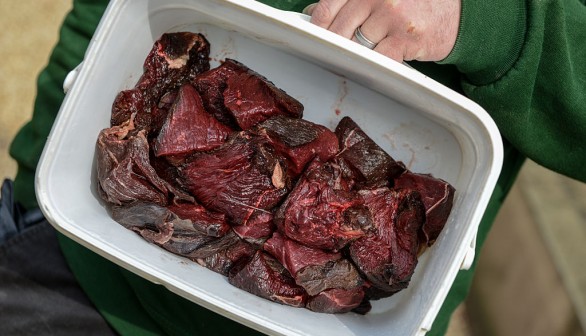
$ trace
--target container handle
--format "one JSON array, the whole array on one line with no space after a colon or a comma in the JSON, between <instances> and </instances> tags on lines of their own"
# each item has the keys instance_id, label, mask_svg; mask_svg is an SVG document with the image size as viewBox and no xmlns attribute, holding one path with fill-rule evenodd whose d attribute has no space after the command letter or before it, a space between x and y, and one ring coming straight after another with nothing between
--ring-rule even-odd
<instances>
[{"instance_id":1,"label":"container handle","mask_svg":"<svg viewBox=\"0 0 586 336\"><path fill-rule=\"evenodd\" d=\"M83 61L80 63L72 70L67 74L65 79L63 83L63 90L66 95L68 91L69 91L74 84L78 76L83 64Z\"/></svg>"},{"instance_id":2,"label":"container handle","mask_svg":"<svg viewBox=\"0 0 586 336\"><path fill-rule=\"evenodd\" d=\"M477 234L475 233L471 240L470 244L467 248L467 250L460 267L460 270L469 270L473 263L475 258L475 253Z\"/></svg>"}]
</instances>

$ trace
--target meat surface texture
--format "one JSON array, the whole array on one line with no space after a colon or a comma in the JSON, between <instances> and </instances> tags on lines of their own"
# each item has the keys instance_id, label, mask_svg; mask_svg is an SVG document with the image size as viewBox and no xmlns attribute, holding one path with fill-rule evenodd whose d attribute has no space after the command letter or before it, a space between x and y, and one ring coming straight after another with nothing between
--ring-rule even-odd
<instances>
[{"instance_id":1,"label":"meat surface texture","mask_svg":"<svg viewBox=\"0 0 586 336\"><path fill-rule=\"evenodd\" d=\"M184 84L179 90L178 94L173 104L154 144L154 152L156 156L180 156L197 151L209 151L222 145L232 130L227 126L221 123L205 110L198 92L189 84Z\"/></svg>"},{"instance_id":2,"label":"meat surface texture","mask_svg":"<svg viewBox=\"0 0 586 336\"><path fill-rule=\"evenodd\" d=\"M335 132L338 138L341 151L339 155L353 169L356 174L357 182L371 186L387 186L390 180L399 175L405 170L404 166L396 161L370 138L350 117L344 117L337 126Z\"/></svg>"},{"instance_id":3,"label":"meat surface texture","mask_svg":"<svg viewBox=\"0 0 586 336\"><path fill-rule=\"evenodd\" d=\"M335 156L339 150L337 137L333 132L325 127L303 119L298 119L280 116L269 119L258 125L254 131L258 135L266 138L279 154L283 156L287 159L289 173L293 178L302 173L307 164L317 157L323 162L326 162Z\"/></svg>"},{"instance_id":4,"label":"meat surface texture","mask_svg":"<svg viewBox=\"0 0 586 336\"><path fill-rule=\"evenodd\" d=\"M418 193L410 190L391 190L386 187L373 190L362 190L360 193L366 205L373 215L376 230L353 242L349 249L351 258L360 270L374 286L384 291L392 293L405 288L409 282L417 264L417 252L419 247L418 232L425 221L425 210Z\"/></svg>"},{"instance_id":5,"label":"meat surface texture","mask_svg":"<svg viewBox=\"0 0 586 336\"><path fill-rule=\"evenodd\" d=\"M210 70L210 45L203 35L189 32L167 33L155 42L143 65L144 72L134 87L119 92L113 103L110 126L99 133L96 145L96 161L98 194L106 204L112 219L148 242L227 277L229 283L257 296L279 303L320 313L349 313L365 314L371 310L370 301L390 296L408 286L417 264L418 253L433 244L445 225L454 201L455 189L447 182L427 174L413 173L383 150L349 117L342 118L334 131L303 118L304 107L301 103L261 75L236 60L226 59Z\"/></svg>"},{"instance_id":6,"label":"meat surface texture","mask_svg":"<svg viewBox=\"0 0 586 336\"><path fill-rule=\"evenodd\" d=\"M311 163L287 198L277 211L275 219L278 229L288 237L307 246L328 250L337 251L345 247L348 243L365 235L372 227L371 215L358 194L349 188L350 182L345 179L338 165L332 161L323 164L317 159Z\"/></svg>"},{"instance_id":7,"label":"meat surface texture","mask_svg":"<svg viewBox=\"0 0 586 336\"><path fill-rule=\"evenodd\" d=\"M181 180L186 189L190 192L207 208L214 211L225 213L232 222L238 225L245 225L255 211L268 211L281 201L288 191L280 161L270 148L249 138L246 134L242 132L237 134L221 147L213 151L198 154L180 169Z\"/></svg>"},{"instance_id":8,"label":"meat surface texture","mask_svg":"<svg viewBox=\"0 0 586 336\"><path fill-rule=\"evenodd\" d=\"M447 182L427 174L418 174L410 172L405 172L396 179L394 183L396 188L411 189L419 192L426 210L426 220L421 231L421 236L422 244L429 246L433 244L441 232L447 221L453 205L455 188Z\"/></svg>"},{"instance_id":9,"label":"meat surface texture","mask_svg":"<svg viewBox=\"0 0 586 336\"><path fill-rule=\"evenodd\" d=\"M178 88L183 84L193 79L196 75L209 69L209 43L203 35L185 32L163 34L154 44L143 65L144 72L135 87L129 90L121 91L114 101L111 120L111 125L118 125L129 119L131 115L135 115L135 120L138 129L145 129L150 132L154 116L162 111L157 111L160 100L168 92Z\"/></svg>"},{"instance_id":10,"label":"meat surface texture","mask_svg":"<svg viewBox=\"0 0 586 336\"><path fill-rule=\"evenodd\" d=\"M237 265L230 271L229 282L235 286L258 296L277 302L296 307L304 307L307 299L307 294L303 288L295 284L294 280L287 271L277 260L265 253L259 250L250 261L245 263L241 266Z\"/></svg>"},{"instance_id":11,"label":"meat surface texture","mask_svg":"<svg viewBox=\"0 0 586 336\"><path fill-rule=\"evenodd\" d=\"M247 72L234 75L228 78L227 82L227 86L224 92L224 103L242 130L246 130L257 124L274 116L283 115L296 118L301 118L303 114L303 105L298 101L290 96L284 91L278 88L272 83L262 76L252 71Z\"/></svg>"}]
</instances>

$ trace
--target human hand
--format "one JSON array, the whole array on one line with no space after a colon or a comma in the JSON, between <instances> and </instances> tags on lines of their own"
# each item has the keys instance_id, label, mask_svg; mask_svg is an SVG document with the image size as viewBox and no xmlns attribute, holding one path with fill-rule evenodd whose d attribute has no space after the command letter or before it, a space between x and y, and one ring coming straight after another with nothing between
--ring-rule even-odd
<instances>
[{"instance_id":1,"label":"human hand","mask_svg":"<svg viewBox=\"0 0 586 336\"><path fill-rule=\"evenodd\" d=\"M376 43L374 50L399 62L412 60L427 61L439 61L447 57L453 48L458 34L460 16L461 0L321 0L317 3L308 7L305 12L311 16L311 22L340 35L358 42L355 33L358 27L366 39Z\"/></svg>"}]
</instances>

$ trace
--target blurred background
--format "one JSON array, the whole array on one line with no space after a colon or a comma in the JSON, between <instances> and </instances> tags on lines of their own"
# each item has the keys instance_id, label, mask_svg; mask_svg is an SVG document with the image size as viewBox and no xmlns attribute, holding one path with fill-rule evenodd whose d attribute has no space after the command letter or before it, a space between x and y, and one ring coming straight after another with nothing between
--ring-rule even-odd
<instances>
[{"instance_id":1,"label":"blurred background","mask_svg":"<svg viewBox=\"0 0 586 336\"><path fill-rule=\"evenodd\" d=\"M495 224L480 255L477 272L468 300L460 306L452 320L448 336L486 335L585 336L586 325L586 185L551 172L531 162L527 161ZM46 64L51 51L58 37L59 27L65 15L71 9L71 1L59 0L0 0L0 46L0 143L0 178L14 178L17 164L8 156L8 148L12 139L20 127L31 118L38 74Z\"/></svg>"}]
</instances>

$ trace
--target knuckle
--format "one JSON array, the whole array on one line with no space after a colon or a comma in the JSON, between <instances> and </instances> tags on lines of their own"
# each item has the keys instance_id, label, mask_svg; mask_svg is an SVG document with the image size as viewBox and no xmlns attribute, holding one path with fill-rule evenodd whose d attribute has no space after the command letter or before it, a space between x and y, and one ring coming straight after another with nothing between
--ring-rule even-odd
<instances>
[{"instance_id":1,"label":"knuckle","mask_svg":"<svg viewBox=\"0 0 586 336\"><path fill-rule=\"evenodd\" d=\"M312 22L317 25L322 27L327 28L333 20L330 1L323 0L318 2L313 10L312 15Z\"/></svg>"}]
</instances>

